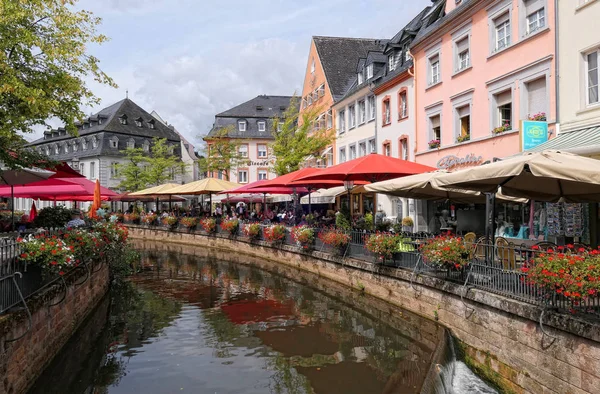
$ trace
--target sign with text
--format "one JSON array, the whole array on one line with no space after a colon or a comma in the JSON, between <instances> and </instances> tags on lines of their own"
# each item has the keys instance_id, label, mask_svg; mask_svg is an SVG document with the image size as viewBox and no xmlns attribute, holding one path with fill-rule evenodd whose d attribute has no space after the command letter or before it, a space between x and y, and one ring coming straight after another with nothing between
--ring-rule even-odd
<instances>
[{"instance_id":1,"label":"sign with text","mask_svg":"<svg viewBox=\"0 0 600 394\"><path fill-rule=\"evenodd\" d=\"M441 158L437 163L437 168L447 170L449 171L457 167L462 166L473 166L481 164L483 160L483 156L478 156L474 154L469 154L464 157L460 157L455 155L448 155Z\"/></svg>"},{"instance_id":2,"label":"sign with text","mask_svg":"<svg viewBox=\"0 0 600 394\"><path fill-rule=\"evenodd\" d=\"M530 149L534 148L543 143L548 141L548 123L544 121L521 121L521 151L526 151Z\"/></svg>"}]
</instances>

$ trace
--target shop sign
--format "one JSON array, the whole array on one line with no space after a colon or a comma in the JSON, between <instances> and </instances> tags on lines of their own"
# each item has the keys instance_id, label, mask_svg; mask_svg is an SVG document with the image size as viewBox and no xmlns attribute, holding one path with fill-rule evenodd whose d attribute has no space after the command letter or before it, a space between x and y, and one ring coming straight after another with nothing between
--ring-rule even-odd
<instances>
[{"instance_id":1,"label":"shop sign","mask_svg":"<svg viewBox=\"0 0 600 394\"><path fill-rule=\"evenodd\" d=\"M473 166L481 164L483 160L483 156L478 156L474 154L469 154L464 157L460 157L455 155L448 155L443 157L437 162L437 166L439 169L450 170L460 166Z\"/></svg>"},{"instance_id":2,"label":"shop sign","mask_svg":"<svg viewBox=\"0 0 600 394\"><path fill-rule=\"evenodd\" d=\"M267 160L263 161L248 161L246 164L246 166L251 167L251 166L264 167L268 167L272 164L271 161Z\"/></svg>"},{"instance_id":3,"label":"shop sign","mask_svg":"<svg viewBox=\"0 0 600 394\"><path fill-rule=\"evenodd\" d=\"M543 143L548 141L548 123L543 121L521 121L521 150L524 151L534 148Z\"/></svg>"}]
</instances>

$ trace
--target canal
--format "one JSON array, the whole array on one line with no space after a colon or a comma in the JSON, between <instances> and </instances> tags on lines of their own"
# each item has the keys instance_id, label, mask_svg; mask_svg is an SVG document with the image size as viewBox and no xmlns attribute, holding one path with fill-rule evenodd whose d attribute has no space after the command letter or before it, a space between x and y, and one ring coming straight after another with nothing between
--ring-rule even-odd
<instances>
[{"instance_id":1,"label":"canal","mask_svg":"<svg viewBox=\"0 0 600 394\"><path fill-rule=\"evenodd\" d=\"M82 394L87 393L261 393L286 394L419 393L426 382L443 329L436 323L362 294L359 283L356 290L302 275L291 279L282 274L239 263L240 256L230 257L208 253L192 255L177 252L145 250L142 255L143 270L123 283L116 285L39 378L30 393ZM448 379L454 387L444 391L462 393L494 393L461 363L458 377ZM447 366L437 365L438 371L447 371Z\"/></svg>"}]
</instances>

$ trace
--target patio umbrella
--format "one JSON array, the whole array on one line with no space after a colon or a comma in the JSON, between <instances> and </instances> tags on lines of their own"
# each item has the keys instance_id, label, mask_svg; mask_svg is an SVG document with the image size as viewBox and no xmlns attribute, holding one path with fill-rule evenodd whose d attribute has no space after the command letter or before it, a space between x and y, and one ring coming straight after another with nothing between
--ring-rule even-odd
<instances>
[{"instance_id":1,"label":"patio umbrella","mask_svg":"<svg viewBox=\"0 0 600 394\"><path fill-rule=\"evenodd\" d=\"M181 186L181 185L173 183L167 183L165 184L156 186L130 193L129 192L129 196L152 196L160 194L170 194L168 193L161 193L174 188Z\"/></svg>"},{"instance_id":2,"label":"patio umbrella","mask_svg":"<svg viewBox=\"0 0 600 394\"><path fill-rule=\"evenodd\" d=\"M35 202L32 202L32 206L30 210L29 216L29 220L31 223L35 219L37 215L37 211L36 207Z\"/></svg>"},{"instance_id":3,"label":"patio umbrella","mask_svg":"<svg viewBox=\"0 0 600 394\"><path fill-rule=\"evenodd\" d=\"M447 174L447 171L436 171L408 176L365 185L365 190L369 191L399 197L435 201L449 200L461 203L485 203L486 197L483 193L467 190L450 188L445 188L439 185L439 179ZM496 196L500 199L505 200L526 203L527 199L520 199L506 196L499 192Z\"/></svg>"},{"instance_id":4,"label":"patio umbrella","mask_svg":"<svg viewBox=\"0 0 600 394\"><path fill-rule=\"evenodd\" d=\"M212 194L218 193L227 190L231 190L240 187L240 184L214 178L206 178L201 180L181 185L166 191L157 192L156 195L162 195L166 194L173 195L201 195L208 194L210 207L212 208Z\"/></svg>"},{"instance_id":5,"label":"patio umbrella","mask_svg":"<svg viewBox=\"0 0 600 394\"><path fill-rule=\"evenodd\" d=\"M448 174L439 178L440 186L445 187L467 189L487 193L495 193L500 186L505 195L547 202L556 202L560 201L581 203L586 202L600 202L600 161L566 152L554 151L524 153L520 156Z\"/></svg>"},{"instance_id":6,"label":"patio umbrella","mask_svg":"<svg viewBox=\"0 0 600 394\"><path fill-rule=\"evenodd\" d=\"M14 230L14 185L24 185L36 182L41 180L45 180L56 173L44 170L24 168L19 169L0 169L0 185L6 185L10 186L11 204L11 217L12 227Z\"/></svg>"},{"instance_id":7,"label":"patio umbrella","mask_svg":"<svg viewBox=\"0 0 600 394\"><path fill-rule=\"evenodd\" d=\"M95 185L93 202L90 211L90 217L95 218L97 218L97 211L101 206L101 198L100 185L99 180L96 180L96 184Z\"/></svg>"},{"instance_id":8,"label":"patio umbrella","mask_svg":"<svg viewBox=\"0 0 600 394\"><path fill-rule=\"evenodd\" d=\"M218 194L239 194L256 193L279 194L293 194L294 192L301 193L305 193L309 191L307 189L302 187L298 188L279 186L269 186L267 183L270 181L266 180L259 180L243 186L234 189L221 192Z\"/></svg>"},{"instance_id":9,"label":"patio umbrella","mask_svg":"<svg viewBox=\"0 0 600 394\"><path fill-rule=\"evenodd\" d=\"M72 178L51 178L41 181L31 183L24 185L14 186L12 191L6 186L0 186L0 196L6 196L12 193L17 197L62 201L73 201L82 196L92 196L92 198L83 201L92 201L95 190L96 183L83 177L74 177ZM104 200L117 195L118 194L107 188L100 186L100 193Z\"/></svg>"}]
</instances>

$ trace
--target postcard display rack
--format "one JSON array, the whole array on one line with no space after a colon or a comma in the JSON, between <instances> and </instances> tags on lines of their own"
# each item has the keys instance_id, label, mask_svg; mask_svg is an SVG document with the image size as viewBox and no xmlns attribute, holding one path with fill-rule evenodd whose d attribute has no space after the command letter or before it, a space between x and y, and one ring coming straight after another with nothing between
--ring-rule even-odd
<instances>
[{"instance_id":1,"label":"postcard display rack","mask_svg":"<svg viewBox=\"0 0 600 394\"><path fill-rule=\"evenodd\" d=\"M558 244L567 239L572 240L572 242L580 242L589 243L589 228L588 224L589 210L588 204L566 203L546 203L547 223L547 233L548 239L554 238Z\"/></svg>"}]
</instances>

